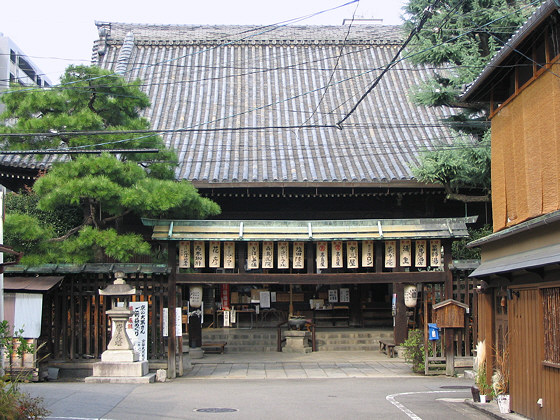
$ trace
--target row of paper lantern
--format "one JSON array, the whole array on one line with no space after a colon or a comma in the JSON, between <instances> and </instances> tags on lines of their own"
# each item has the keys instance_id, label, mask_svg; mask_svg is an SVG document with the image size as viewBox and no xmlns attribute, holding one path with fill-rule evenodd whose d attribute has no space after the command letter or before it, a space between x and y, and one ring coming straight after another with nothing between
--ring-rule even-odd
<instances>
[{"instance_id":1,"label":"row of paper lantern","mask_svg":"<svg viewBox=\"0 0 560 420\"><path fill-rule=\"evenodd\" d=\"M374 267L374 241L370 240L362 241L327 241L316 242L316 253L315 257L317 269L338 268L348 268L352 269ZM290 242L279 242L266 241L262 242L247 242L247 269L303 269L305 265L305 242L294 242L290 253ZM388 268L405 267L440 267L442 263L441 240L401 240L399 241L384 241L384 267ZM235 249L235 242L203 241L179 241L179 268L190 268L192 263L192 268L217 268L234 269L236 264ZM344 260L344 246L346 246L346 257ZM358 256L361 247L361 260Z\"/></svg>"}]
</instances>

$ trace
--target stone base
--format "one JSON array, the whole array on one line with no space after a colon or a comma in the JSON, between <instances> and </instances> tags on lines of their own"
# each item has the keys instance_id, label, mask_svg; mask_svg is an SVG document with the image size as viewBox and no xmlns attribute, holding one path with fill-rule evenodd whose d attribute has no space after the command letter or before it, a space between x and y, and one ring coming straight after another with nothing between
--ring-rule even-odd
<instances>
[{"instance_id":1,"label":"stone base","mask_svg":"<svg viewBox=\"0 0 560 420\"><path fill-rule=\"evenodd\" d=\"M112 349L114 350L107 350L101 354L101 358L102 362L106 362L113 363L120 362L129 363L134 362L138 362L139 358L139 354L133 351L135 350L128 349L118 350Z\"/></svg>"},{"instance_id":2,"label":"stone base","mask_svg":"<svg viewBox=\"0 0 560 420\"><path fill-rule=\"evenodd\" d=\"M310 334L306 331L297 331L291 330L285 332L284 336L286 340L286 345L283 347L282 352L291 353L311 353L313 349L309 346L308 341Z\"/></svg>"},{"instance_id":3,"label":"stone base","mask_svg":"<svg viewBox=\"0 0 560 420\"><path fill-rule=\"evenodd\" d=\"M203 358L204 354L204 351L199 347L195 348L190 348L189 351L189 355L191 359L199 359Z\"/></svg>"},{"instance_id":4,"label":"stone base","mask_svg":"<svg viewBox=\"0 0 560 420\"><path fill-rule=\"evenodd\" d=\"M98 377L92 376L84 378L86 383L102 383L125 384L135 384L154 383L156 374L154 373L147 373L149 374L139 377Z\"/></svg>"},{"instance_id":5,"label":"stone base","mask_svg":"<svg viewBox=\"0 0 560 420\"><path fill-rule=\"evenodd\" d=\"M93 377L141 377L149 373L149 364L147 360L142 362L98 362L93 365Z\"/></svg>"}]
</instances>

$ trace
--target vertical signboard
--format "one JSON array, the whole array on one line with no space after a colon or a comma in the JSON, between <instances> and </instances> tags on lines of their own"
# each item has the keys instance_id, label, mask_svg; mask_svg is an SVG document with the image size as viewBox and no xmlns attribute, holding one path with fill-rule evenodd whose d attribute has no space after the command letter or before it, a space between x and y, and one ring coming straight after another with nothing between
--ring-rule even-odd
<instances>
[{"instance_id":1,"label":"vertical signboard","mask_svg":"<svg viewBox=\"0 0 560 420\"><path fill-rule=\"evenodd\" d=\"M296 269L303 269L304 267L304 243L302 242L294 242L293 247L293 268Z\"/></svg>"},{"instance_id":2,"label":"vertical signboard","mask_svg":"<svg viewBox=\"0 0 560 420\"><path fill-rule=\"evenodd\" d=\"M129 309L133 312L126 325L126 332L133 346L134 351L139 354L139 361L143 361L147 360L148 336L148 302L131 302L129 305Z\"/></svg>"},{"instance_id":3,"label":"vertical signboard","mask_svg":"<svg viewBox=\"0 0 560 420\"><path fill-rule=\"evenodd\" d=\"M250 270L259 269L260 252L259 251L259 242L248 242L248 254L247 269Z\"/></svg>"},{"instance_id":4,"label":"vertical signboard","mask_svg":"<svg viewBox=\"0 0 560 420\"><path fill-rule=\"evenodd\" d=\"M316 266L317 264L317 269L327 269L328 267L328 246L327 242L318 242L317 245L317 251L316 253L317 257Z\"/></svg>"},{"instance_id":5,"label":"vertical signboard","mask_svg":"<svg viewBox=\"0 0 560 420\"><path fill-rule=\"evenodd\" d=\"M210 241L209 252L209 267L212 268L216 268L220 267L221 253L221 249L220 242L218 241Z\"/></svg>"},{"instance_id":6,"label":"vertical signboard","mask_svg":"<svg viewBox=\"0 0 560 420\"><path fill-rule=\"evenodd\" d=\"M356 241L348 241L347 244L347 268L352 269L354 269L358 268L358 242Z\"/></svg>"},{"instance_id":7,"label":"vertical signboard","mask_svg":"<svg viewBox=\"0 0 560 420\"><path fill-rule=\"evenodd\" d=\"M415 266L418 267L425 267L427 266L427 262L426 255L427 255L426 248L426 240L417 240L415 243Z\"/></svg>"},{"instance_id":8,"label":"vertical signboard","mask_svg":"<svg viewBox=\"0 0 560 420\"><path fill-rule=\"evenodd\" d=\"M262 268L266 269L270 269L274 268L273 262L273 258L274 244L273 242L265 241L267 242L263 242L263 247Z\"/></svg>"},{"instance_id":9,"label":"vertical signboard","mask_svg":"<svg viewBox=\"0 0 560 420\"><path fill-rule=\"evenodd\" d=\"M396 268L396 241L386 241L385 244L385 267L388 268Z\"/></svg>"},{"instance_id":10,"label":"vertical signboard","mask_svg":"<svg viewBox=\"0 0 560 420\"><path fill-rule=\"evenodd\" d=\"M227 269L234 269L235 267L235 243L233 242L225 242L224 245L224 268Z\"/></svg>"},{"instance_id":11,"label":"vertical signboard","mask_svg":"<svg viewBox=\"0 0 560 420\"><path fill-rule=\"evenodd\" d=\"M342 268L343 266L343 258L342 241L333 241L332 244L332 259L331 264L332 268Z\"/></svg>"},{"instance_id":12,"label":"vertical signboard","mask_svg":"<svg viewBox=\"0 0 560 420\"><path fill-rule=\"evenodd\" d=\"M437 267L441 266L441 241L439 240L430 240L430 265L433 267Z\"/></svg>"},{"instance_id":13,"label":"vertical signboard","mask_svg":"<svg viewBox=\"0 0 560 420\"><path fill-rule=\"evenodd\" d=\"M288 269L289 267L289 246L288 242L279 242L278 245L278 262L277 260L278 269Z\"/></svg>"},{"instance_id":14,"label":"vertical signboard","mask_svg":"<svg viewBox=\"0 0 560 420\"><path fill-rule=\"evenodd\" d=\"M195 241L193 245L194 263L194 268L204 268L205 266L205 249L204 242L200 241Z\"/></svg>"},{"instance_id":15,"label":"vertical signboard","mask_svg":"<svg viewBox=\"0 0 560 420\"><path fill-rule=\"evenodd\" d=\"M179 244L179 268L189 268L190 266L190 242L188 241L180 241Z\"/></svg>"},{"instance_id":16,"label":"vertical signboard","mask_svg":"<svg viewBox=\"0 0 560 420\"><path fill-rule=\"evenodd\" d=\"M411 265L412 254L411 247L411 240L400 240L400 266L403 267L410 267Z\"/></svg>"},{"instance_id":17,"label":"vertical signboard","mask_svg":"<svg viewBox=\"0 0 560 420\"><path fill-rule=\"evenodd\" d=\"M374 244L372 240L365 240L363 241L362 242L362 267L373 267L374 265Z\"/></svg>"}]
</instances>

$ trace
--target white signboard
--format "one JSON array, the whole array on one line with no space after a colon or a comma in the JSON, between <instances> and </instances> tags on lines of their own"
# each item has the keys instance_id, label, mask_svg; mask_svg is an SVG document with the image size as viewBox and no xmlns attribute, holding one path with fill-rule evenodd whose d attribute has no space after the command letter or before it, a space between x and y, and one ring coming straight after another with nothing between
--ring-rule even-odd
<instances>
[{"instance_id":1,"label":"white signboard","mask_svg":"<svg viewBox=\"0 0 560 420\"><path fill-rule=\"evenodd\" d=\"M338 290L334 289L330 289L328 292L328 297L329 303L334 303L338 302Z\"/></svg>"},{"instance_id":2,"label":"white signboard","mask_svg":"<svg viewBox=\"0 0 560 420\"><path fill-rule=\"evenodd\" d=\"M270 300L271 302L270 292L268 291L262 291L258 294L260 294L260 307L265 308L270 308Z\"/></svg>"},{"instance_id":3,"label":"white signboard","mask_svg":"<svg viewBox=\"0 0 560 420\"><path fill-rule=\"evenodd\" d=\"M343 303L349 303L350 301L350 289L348 288L341 288L340 291L340 302Z\"/></svg>"},{"instance_id":4,"label":"white signboard","mask_svg":"<svg viewBox=\"0 0 560 420\"><path fill-rule=\"evenodd\" d=\"M181 308L177 307L176 310L176 327L175 336L182 336L182 313ZM163 320L162 327L163 337L168 337L168 330L169 332L168 323L168 308L163 308Z\"/></svg>"},{"instance_id":5,"label":"white signboard","mask_svg":"<svg viewBox=\"0 0 560 420\"><path fill-rule=\"evenodd\" d=\"M129 319L126 325L126 332L133 346L135 352L139 354L139 361L147 361L148 333L148 302L131 302L129 305L129 309L133 311L132 315Z\"/></svg>"}]
</instances>

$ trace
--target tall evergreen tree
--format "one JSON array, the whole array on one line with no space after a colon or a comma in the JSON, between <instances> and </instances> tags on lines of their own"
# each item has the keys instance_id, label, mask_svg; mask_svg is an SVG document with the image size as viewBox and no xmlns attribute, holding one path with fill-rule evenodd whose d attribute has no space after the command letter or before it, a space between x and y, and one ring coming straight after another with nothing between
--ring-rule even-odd
<instances>
[{"instance_id":1,"label":"tall evergreen tree","mask_svg":"<svg viewBox=\"0 0 560 420\"><path fill-rule=\"evenodd\" d=\"M434 67L433 77L412 91L411 96L416 103L427 106L449 106L457 108L458 112L446 122L459 133L472 134L479 142L475 144L465 142L464 137L458 134L455 144L423 154L418 167L411 169L420 181L441 183L446 189L450 198L462 201L474 201L489 200L490 186L490 147L487 118L487 109L479 106L470 106L459 101L459 97L466 85L474 81L487 63L535 9L540 1L522 0L444 0L436 3L429 18L409 45L408 55L414 64ZM412 31L427 8L433 6L434 0L410 0L405 7L405 29ZM464 188L480 191L482 195L474 196L459 193Z\"/></svg>"},{"instance_id":2,"label":"tall evergreen tree","mask_svg":"<svg viewBox=\"0 0 560 420\"><path fill-rule=\"evenodd\" d=\"M104 254L118 261L129 261L133 255L149 253L149 245L138 233L122 231L122 220L126 216L205 218L220 212L219 205L200 196L194 187L186 181L178 182L173 178L178 156L172 151L166 148L160 136L149 132L149 122L139 114L149 106L149 100L139 87L140 82L127 83L122 77L96 67L70 66L61 80L61 85L48 89L16 89L2 96L7 109L1 117L5 123L0 133L37 133L37 136L2 136L4 147L17 150L87 149L158 149L159 153L122 153L118 155L104 153L100 155L72 154L64 161L53 164L52 168L34 183L33 192L37 197L37 210L15 210L7 215L5 228L14 248L25 250L24 263L86 262L98 259ZM44 215L59 211L70 212L72 208L80 214L80 221L61 232ZM138 130L147 132L138 134L104 134L103 132ZM71 133L64 135L51 135L54 133ZM94 132L81 136L80 132Z\"/></svg>"}]
</instances>

